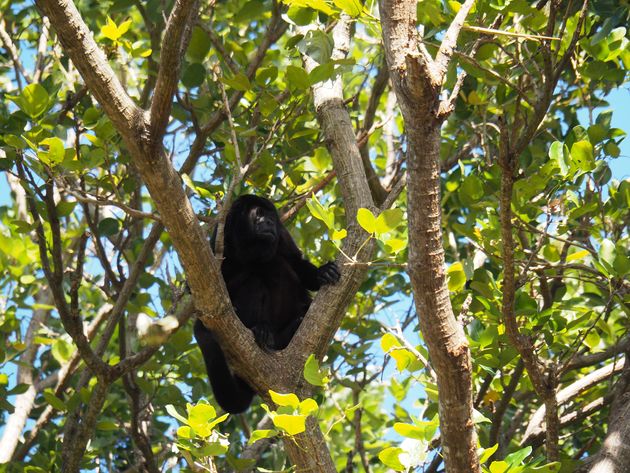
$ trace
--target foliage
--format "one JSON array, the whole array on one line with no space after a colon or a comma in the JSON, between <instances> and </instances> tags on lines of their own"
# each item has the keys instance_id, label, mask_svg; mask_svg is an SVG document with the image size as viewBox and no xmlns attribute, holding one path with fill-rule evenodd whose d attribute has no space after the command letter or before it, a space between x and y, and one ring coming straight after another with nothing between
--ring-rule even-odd
<instances>
[{"instance_id":1,"label":"foliage","mask_svg":"<svg viewBox=\"0 0 630 473\"><path fill-rule=\"evenodd\" d=\"M62 256L48 263L63 276L66 302L81 319L95 351L109 366L153 346L152 357L110 385L81 467L121 472L139 463L138 435L145 435L158 465L192 471L192 465L280 470L288 465L278 437L300 435L309 416L319 421L338 471L352 464L357 471L421 471L439 456L438 388L411 303L409 280L404 271L408 256L406 199L399 196L390 210L360 208L356 220L377 247L368 275L355 297L322 363L312 356L304 368L305 381L317 387L315 397L301 400L293 393L269 393L275 406L261 402L241 418L216 414L202 358L180 313L186 291L182 270L171 241L115 127L92 96L31 2L0 2L1 21L19 54L13 59L6 43L1 51L0 167L10 186L0 190L0 409L6 429L30 387L35 390L20 444L0 471L53 471L60 466L64 428L73 412L84 416L98 390L97 378L91 378L56 304L44 270L38 237ZM391 90L374 94L379 69L384 67L376 2L351 0L289 0L280 7L283 29L270 40L275 3L267 0L237 0L202 6L186 52L165 141L198 215L212 226L227 193L253 192L270 197L290 220L291 233L309 258L324 262L338 256L349 224L314 108L311 87L339 76L364 157L382 188L390 192L404 175L407 139ZM516 312L522 333L530 338L541 361L559 363L560 389L571 386L627 348L630 180L619 171L626 132L612 125L616 106L606 96L625 83L630 60L626 27L629 15L627 4L604 0L591 3L574 58L565 66L543 122L518 158L518 172L511 204L518 238ZM521 0L478 2L460 37L457 66L447 71L446 88L453 88L462 69L468 73L451 116L442 129L442 215L451 305L466 329L471 349L481 458L486 472L497 473L572 471L578 459L597 452L606 433L612 384L605 380L581 390L561 404L562 432L571 435L561 443L562 461L546 464L540 431L521 442L539 402L502 319L503 255L499 218L500 167L497 157L503 117L513 119L515 137L519 121L531 114L546 65L540 53L549 10ZM160 34L172 2L74 2L130 95L144 108L149 103L160 58ZM421 0L417 9L426 48L432 55L461 4L453 1ZM580 2L568 2L565 18L556 19L549 48L565 51L577 27ZM330 25L344 14L355 20L350 52L345 60L334 58ZM303 52L317 59L318 66L308 73L300 60ZM340 252L341 267L356 264L356 255ZM467 46L484 36L475 57L467 55ZM224 94L230 102L232 126L223 114ZM257 442L268 442L257 456L248 456ZM584 365L586 354L611 354ZM580 411L600 401L600 406L581 418ZM483 36L475 26L490 27L497 31ZM85 264L79 263L82 241L86 240ZM256 427L268 415L272 426ZM237 177L241 166L248 168L241 182Z\"/></svg>"}]
</instances>

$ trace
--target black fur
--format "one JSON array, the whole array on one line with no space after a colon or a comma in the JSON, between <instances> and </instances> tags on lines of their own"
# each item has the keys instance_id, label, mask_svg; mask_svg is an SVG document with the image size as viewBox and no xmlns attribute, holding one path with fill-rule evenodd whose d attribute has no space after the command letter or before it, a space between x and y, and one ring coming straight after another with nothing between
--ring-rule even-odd
<instances>
[{"instance_id":1,"label":"black fur","mask_svg":"<svg viewBox=\"0 0 630 473\"><path fill-rule=\"evenodd\" d=\"M330 262L318 268L304 258L289 233L281 223L274 205L268 199L251 195L243 195L235 201L227 214L224 233L224 258L221 268L231 301L237 316L253 333L257 344L264 349L281 350L288 345L312 302L308 291L317 291L323 284L335 284L341 276L335 262ZM194 327L194 335L203 355L216 401L226 412L237 413L245 411L251 403L254 393L253 389L230 370L220 346L212 334L198 319Z\"/></svg>"}]
</instances>

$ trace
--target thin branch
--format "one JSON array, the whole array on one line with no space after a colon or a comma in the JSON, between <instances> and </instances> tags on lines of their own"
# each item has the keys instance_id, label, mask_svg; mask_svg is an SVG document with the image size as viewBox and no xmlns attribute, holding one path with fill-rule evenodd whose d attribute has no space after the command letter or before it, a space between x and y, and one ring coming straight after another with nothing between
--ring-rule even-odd
<instances>
[{"instance_id":1,"label":"thin branch","mask_svg":"<svg viewBox=\"0 0 630 473\"><path fill-rule=\"evenodd\" d=\"M515 246L513 235L511 206L514 178L515 157L509 153L508 132L502 125L500 148L500 164L502 168L500 192L500 218L504 268L502 294L502 315L508 337L521 356L536 392L543 400L547 406L547 457L549 461L555 461L559 458L558 443L558 423L555 387L557 378L554 369L550 366L548 376L545 372L544 366L534 350L532 339L521 334L515 312L515 299L517 287L515 276L515 264L514 260Z\"/></svg>"},{"instance_id":2,"label":"thin branch","mask_svg":"<svg viewBox=\"0 0 630 473\"><path fill-rule=\"evenodd\" d=\"M461 6L453 21L449 26L445 34L436 56L435 65L437 74L435 78L440 85L443 83L452 56L455 49L458 37L465 20L474 4L475 0L466 0Z\"/></svg>"},{"instance_id":3,"label":"thin branch","mask_svg":"<svg viewBox=\"0 0 630 473\"><path fill-rule=\"evenodd\" d=\"M336 176L336 172L333 170L326 174L326 176L308 191L303 194L294 204L291 208L282 213L281 217L281 221L284 223L291 220L296 216L300 209L304 207L308 198L312 195L317 193L328 185Z\"/></svg>"},{"instance_id":4,"label":"thin branch","mask_svg":"<svg viewBox=\"0 0 630 473\"><path fill-rule=\"evenodd\" d=\"M25 69L20 59L19 52L6 29L6 24L1 13L0 16L0 40L3 44L5 49L12 61L16 70L23 76L27 83L31 83L32 81L31 77ZM20 84L20 80L16 73L16 78Z\"/></svg>"},{"instance_id":5,"label":"thin branch","mask_svg":"<svg viewBox=\"0 0 630 473\"><path fill-rule=\"evenodd\" d=\"M553 74L554 82L558 81L560 76L565 70L567 64L570 59L581 36L581 32L588 10L589 0L584 0L580 12L577 25L570 43L562 58L557 63Z\"/></svg>"},{"instance_id":6,"label":"thin branch","mask_svg":"<svg viewBox=\"0 0 630 473\"><path fill-rule=\"evenodd\" d=\"M488 28L470 25L464 25L462 29L476 32L484 34L505 36L523 38L523 39L532 40L559 41L561 40L561 38L550 36L522 33L516 33L497 29L493 28Z\"/></svg>"},{"instance_id":7,"label":"thin branch","mask_svg":"<svg viewBox=\"0 0 630 473\"><path fill-rule=\"evenodd\" d=\"M73 314L68 306L63 288L63 264L61 256L62 246L57 213L52 193L52 185L49 181L45 198L51 230L53 243L52 248L53 268L51 268L44 228L31 188L27 189L27 202L34 222L42 268L50 286L60 318L65 329L71 337L86 364L95 375L102 377L106 375L110 366L104 362L93 351L83 331L82 323L78 314ZM27 178L25 169L22 162L18 162L17 166L19 175L25 186L30 186L32 179Z\"/></svg>"},{"instance_id":8,"label":"thin branch","mask_svg":"<svg viewBox=\"0 0 630 473\"><path fill-rule=\"evenodd\" d=\"M42 24L37 50L36 60L34 65L33 78L34 83L40 82L41 78L44 73L49 56L46 54L47 50L47 43L49 38L50 28L50 23L48 19L44 17Z\"/></svg>"},{"instance_id":9,"label":"thin branch","mask_svg":"<svg viewBox=\"0 0 630 473\"><path fill-rule=\"evenodd\" d=\"M625 362L625 358L620 358L614 362L592 372L576 381L570 385L558 391L557 400L559 405L563 404L573 399L578 395L612 376L622 370ZM530 419L521 442L522 445L527 444L532 436L537 434L537 431L542 428L542 424L545 417L545 405L539 407Z\"/></svg>"},{"instance_id":10,"label":"thin branch","mask_svg":"<svg viewBox=\"0 0 630 473\"><path fill-rule=\"evenodd\" d=\"M494 411L489 437L489 444L493 445L499 442L499 436L504 416L521 379L524 369L524 364L522 359L519 360L511 376L508 386L505 388L502 396Z\"/></svg>"},{"instance_id":11,"label":"thin branch","mask_svg":"<svg viewBox=\"0 0 630 473\"><path fill-rule=\"evenodd\" d=\"M239 71L239 66L233 59L223 44L220 37L216 33L212 27L208 25L203 22L198 22L198 25L205 31L209 38L212 45L220 55L222 61L226 64L228 68L233 74L237 74Z\"/></svg>"},{"instance_id":12,"label":"thin branch","mask_svg":"<svg viewBox=\"0 0 630 473\"><path fill-rule=\"evenodd\" d=\"M83 192L79 192L66 187L62 187L61 190L77 199L78 202L87 203L99 206L111 206L116 207L122 210L131 217L141 219L150 219L158 222L162 221L157 214L145 212L132 208L125 204L96 195L88 196L89 194Z\"/></svg>"},{"instance_id":13,"label":"thin branch","mask_svg":"<svg viewBox=\"0 0 630 473\"><path fill-rule=\"evenodd\" d=\"M619 354L630 350L630 336L627 336L617 343L603 350L603 351L591 354L587 354L573 358L567 365L565 370L568 371L595 365L611 358Z\"/></svg>"},{"instance_id":14,"label":"thin branch","mask_svg":"<svg viewBox=\"0 0 630 473\"><path fill-rule=\"evenodd\" d=\"M179 174L191 174L203 152L208 137L226 120L225 110L223 107L213 113L207 122L197 134L190 148L189 154L179 170ZM262 63L268 50L282 35L288 29L288 24L282 20L280 9L276 6L273 12L272 17L264 37L250 61L245 75L251 80ZM228 103L231 110L235 109L245 92L241 91L235 91L230 97Z\"/></svg>"},{"instance_id":15,"label":"thin branch","mask_svg":"<svg viewBox=\"0 0 630 473\"><path fill-rule=\"evenodd\" d=\"M456 101L467 76L467 72L463 69L458 75L456 82L454 85L448 98L444 100L440 103L440 108L439 115L445 118L454 110ZM483 37L479 37L473 44L469 52L467 57L473 58L486 39ZM501 22L503 17L500 15L494 20L493 26L498 26Z\"/></svg>"},{"instance_id":16,"label":"thin branch","mask_svg":"<svg viewBox=\"0 0 630 473\"><path fill-rule=\"evenodd\" d=\"M77 425L72 438L64 437L62 452L62 471L75 472L80 471L80 464L87 444L94 432L97 419L103 405L106 399L110 384L100 380L93 389L85 414L81 416L79 425Z\"/></svg>"}]
</instances>

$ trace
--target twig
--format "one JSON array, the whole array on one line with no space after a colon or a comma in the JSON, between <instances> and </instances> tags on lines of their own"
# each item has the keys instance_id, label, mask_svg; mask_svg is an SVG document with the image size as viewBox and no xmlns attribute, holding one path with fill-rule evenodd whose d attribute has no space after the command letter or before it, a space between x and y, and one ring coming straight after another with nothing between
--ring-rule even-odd
<instances>
[{"instance_id":1,"label":"twig","mask_svg":"<svg viewBox=\"0 0 630 473\"><path fill-rule=\"evenodd\" d=\"M465 30L477 32L487 34L507 36L514 37L518 37L526 39L537 40L547 40L560 41L561 38L549 36L540 35L523 33L517 33L491 28L480 27L471 25L464 25L463 28Z\"/></svg>"}]
</instances>

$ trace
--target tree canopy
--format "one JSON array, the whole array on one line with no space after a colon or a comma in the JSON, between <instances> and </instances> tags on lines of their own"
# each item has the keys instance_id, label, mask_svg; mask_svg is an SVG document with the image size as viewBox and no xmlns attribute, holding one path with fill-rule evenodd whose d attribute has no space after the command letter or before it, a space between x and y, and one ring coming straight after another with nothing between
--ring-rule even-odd
<instances>
[{"instance_id":1,"label":"tree canopy","mask_svg":"<svg viewBox=\"0 0 630 473\"><path fill-rule=\"evenodd\" d=\"M463 0L329 0L137 1L0 1L0 173L0 301L0 472L101 471L336 471L373 473L394 471L455 472L621 472L630 471L630 339L628 334L630 183L620 164L625 131L612 125L617 111L608 94L627 84L630 56L627 3L610 0ZM319 291L290 346L279 352L261 350L232 309L210 239L236 197L247 192L271 198L305 257L320 264L336 258L342 281ZM232 367L259 393L248 413L228 417L214 402L201 354L192 337L192 319L197 317L216 335Z\"/></svg>"}]
</instances>

